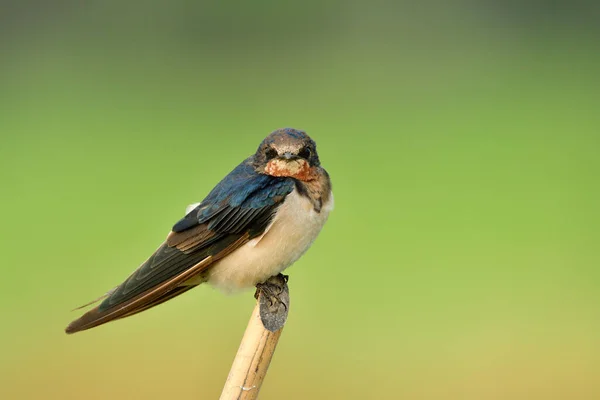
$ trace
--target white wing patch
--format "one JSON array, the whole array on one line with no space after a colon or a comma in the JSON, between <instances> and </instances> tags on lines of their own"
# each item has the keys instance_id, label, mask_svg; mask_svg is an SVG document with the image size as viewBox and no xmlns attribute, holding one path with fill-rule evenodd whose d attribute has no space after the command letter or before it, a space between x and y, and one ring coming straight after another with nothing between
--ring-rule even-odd
<instances>
[{"instance_id":1,"label":"white wing patch","mask_svg":"<svg viewBox=\"0 0 600 400\"><path fill-rule=\"evenodd\" d=\"M191 204L186 207L185 214L186 215L188 214L198 206L202 203L194 203L192 204Z\"/></svg>"}]
</instances>

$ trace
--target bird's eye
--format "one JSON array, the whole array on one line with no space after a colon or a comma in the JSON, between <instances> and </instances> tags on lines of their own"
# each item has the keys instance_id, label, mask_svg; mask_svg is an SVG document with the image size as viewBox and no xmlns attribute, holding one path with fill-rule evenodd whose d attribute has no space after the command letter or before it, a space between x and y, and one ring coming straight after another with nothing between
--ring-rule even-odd
<instances>
[{"instance_id":1,"label":"bird's eye","mask_svg":"<svg viewBox=\"0 0 600 400\"><path fill-rule=\"evenodd\" d=\"M307 160L311 157L311 152L310 148L306 147L304 147L299 151L298 155L303 158Z\"/></svg>"},{"instance_id":2,"label":"bird's eye","mask_svg":"<svg viewBox=\"0 0 600 400\"><path fill-rule=\"evenodd\" d=\"M278 156L278 152L273 148L269 148L265 153L268 160L272 159Z\"/></svg>"}]
</instances>

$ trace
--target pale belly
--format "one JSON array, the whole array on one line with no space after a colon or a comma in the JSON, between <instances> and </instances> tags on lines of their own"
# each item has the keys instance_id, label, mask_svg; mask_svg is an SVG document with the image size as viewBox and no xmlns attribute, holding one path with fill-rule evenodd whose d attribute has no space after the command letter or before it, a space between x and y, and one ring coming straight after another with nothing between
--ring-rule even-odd
<instances>
[{"instance_id":1,"label":"pale belly","mask_svg":"<svg viewBox=\"0 0 600 400\"><path fill-rule=\"evenodd\" d=\"M329 213L333 208L333 194L328 203L323 205L320 213L316 212L308 199L300 195L295 190L287 196L278 210L274 220L263 235L252 240L212 266L203 277L205 281L226 292L252 287L281 272L296 261L306 252L318 235L327 219Z\"/></svg>"}]
</instances>

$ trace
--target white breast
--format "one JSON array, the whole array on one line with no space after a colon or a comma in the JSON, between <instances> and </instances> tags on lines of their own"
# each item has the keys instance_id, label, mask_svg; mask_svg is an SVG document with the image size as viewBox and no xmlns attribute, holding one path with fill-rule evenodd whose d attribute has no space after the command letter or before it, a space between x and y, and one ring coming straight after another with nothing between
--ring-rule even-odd
<instances>
[{"instance_id":1,"label":"white breast","mask_svg":"<svg viewBox=\"0 0 600 400\"><path fill-rule=\"evenodd\" d=\"M327 204L323 205L321 212L317 213L309 199L300 195L295 190L286 197L284 202L279 208L272 222L263 235L252 240L211 267L206 276L207 281L214 286L225 291L232 291L239 289L252 287L279 273L292 264L304 254L316 238L325 223L330 212L333 208L333 194Z\"/></svg>"}]
</instances>

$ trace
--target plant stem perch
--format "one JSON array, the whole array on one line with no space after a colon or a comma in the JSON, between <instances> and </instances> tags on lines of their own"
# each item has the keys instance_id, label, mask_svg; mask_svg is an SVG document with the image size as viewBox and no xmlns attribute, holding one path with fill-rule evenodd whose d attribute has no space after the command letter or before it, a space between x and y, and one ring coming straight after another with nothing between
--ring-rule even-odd
<instances>
[{"instance_id":1,"label":"plant stem perch","mask_svg":"<svg viewBox=\"0 0 600 400\"><path fill-rule=\"evenodd\" d=\"M289 291L287 285L287 277L280 274L271 278L263 284L257 286L257 303L253 311L248 324L221 395L220 400L252 400L257 398L263 381L265 377L286 320L289 307Z\"/></svg>"}]
</instances>

